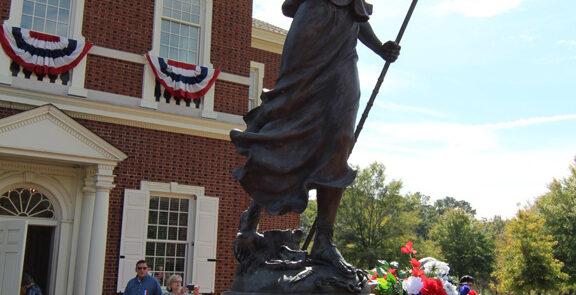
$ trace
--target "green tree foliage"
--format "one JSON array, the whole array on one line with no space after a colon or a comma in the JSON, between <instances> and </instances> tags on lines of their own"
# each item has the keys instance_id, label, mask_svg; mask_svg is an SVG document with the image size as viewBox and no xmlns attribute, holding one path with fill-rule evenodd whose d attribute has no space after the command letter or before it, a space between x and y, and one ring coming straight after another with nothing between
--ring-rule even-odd
<instances>
[{"instance_id":1,"label":"green tree foliage","mask_svg":"<svg viewBox=\"0 0 576 295\"><path fill-rule=\"evenodd\" d=\"M461 209L452 209L447 211L439 218L437 223L431 228L431 239L438 245L451 268L451 274L459 277L463 275L471 275L477 278L481 281L486 282L490 276L494 259L495 245L482 226L479 221L475 220L471 214Z\"/></svg>"},{"instance_id":2,"label":"green tree foliage","mask_svg":"<svg viewBox=\"0 0 576 295\"><path fill-rule=\"evenodd\" d=\"M529 294L533 291L540 293L550 290L558 290L560 285L567 275L561 271L563 263L553 257L552 250L557 243L552 236L545 232L544 219L533 212L528 210L521 210L514 219L506 223L503 239L499 244L497 252L496 267L494 274L498 281L498 291L510 294Z\"/></svg>"},{"instance_id":3,"label":"green tree foliage","mask_svg":"<svg viewBox=\"0 0 576 295\"><path fill-rule=\"evenodd\" d=\"M355 183L346 190L339 209L335 229L335 239L344 257L349 261L359 267L370 268L374 267L379 259L397 260L401 257L400 246L416 237L415 233L420 221L417 211L413 210L415 205L412 200L401 195L402 182L398 181L391 181L386 183L384 165L375 163L366 168L359 170Z\"/></svg>"},{"instance_id":4,"label":"green tree foliage","mask_svg":"<svg viewBox=\"0 0 576 295\"><path fill-rule=\"evenodd\" d=\"M452 197L445 197L434 202L434 207L436 211L439 216L443 215L447 211L453 209L460 209L469 214L475 217L476 213L476 210L472 208L471 204L469 202L462 200L458 200Z\"/></svg>"},{"instance_id":5,"label":"green tree foliage","mask_svg":"<svg viewBox=\"0 0 576 295\"><path fill-rule=\"evenodd\" d=\"M308 205L308 206L304 212L300 215L300 227L305 233L307 235L316 217L317 213L317 201L315 200L309 200Z\"/></svg>"},{"instance_id":6,"label":"green tree foliage","mask_svg":"<svg viewBox=\"0 0 576 295\"><path fill-rule=\"evenodd\" d=\"M571 175L562 180L554 180L549 186L549 192L539 198L535 204L535 208L540 215L544 218L546 231L553 235L558 244L553 251L555 257L564 263L563 271L569 275L565 288L576 292L576 163L570 167Z\"/></svg>"}]
</instances>

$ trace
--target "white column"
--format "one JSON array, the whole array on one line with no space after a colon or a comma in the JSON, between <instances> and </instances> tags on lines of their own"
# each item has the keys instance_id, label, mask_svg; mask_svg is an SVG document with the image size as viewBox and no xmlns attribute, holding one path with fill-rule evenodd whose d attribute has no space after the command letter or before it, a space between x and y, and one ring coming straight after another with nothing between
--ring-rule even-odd
<instances>
[{"instance_id":1,"label":"white column","mask_svg":"<svg viewBox=\"0 0 576 295\"><path fill-rule=\"evenodd\" d=\"M105 259L107 239L109 199L109 192L114 186L113 182L114 176L112 172L113 166L98 165L98 170L94 178L95 182L96 192L94 207L89 255L88 260L88 268L85 293L87 295L102 295L103 281L105 266Z\"/></svg>"},{"instance_id":2,"label":"white column","mask_svg":"<svg viewBox=\"0 0 576 295\"><path fill-rule=\"evenodd\" d=\"M75 273L74 274L74 294L82 294L86 289L86 282L88 267L88 261L90 249L90 243L91 237L93 216L96 194L96 189L94 181L95 168L87 168L86 172L85 184L83 190L82 205L78 244Z\"/></svg>"}]
</instances>

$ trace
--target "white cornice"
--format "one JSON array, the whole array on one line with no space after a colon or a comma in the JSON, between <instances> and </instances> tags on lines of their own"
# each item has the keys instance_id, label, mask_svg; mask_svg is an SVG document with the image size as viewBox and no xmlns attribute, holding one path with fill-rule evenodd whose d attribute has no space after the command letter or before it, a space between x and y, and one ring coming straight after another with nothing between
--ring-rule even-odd
<instances>
[{"instance_id":1,"label":"white cornice","mask_svg":"<svg viewBox=\"0 0 576 295\"><path fill-rule=\"evenodd\" d=\"M0 86L0 107L13 108L21 110L27 110L47 104L52 104L64 111L70 116L77 119L83 119L130 126L134 127L178 133L223 140L229 140L229 130L234 129L243 129L244 125L230 123L208 119L196 118L187 116L165 113L143 108L114 105L65 96L40 93L32 91Z\"/></svg>"},{"instance_id":2,"label":"white cornice","mask_svg":"<svg viewBox=\"0 0 576 295\"><path fill-rule=\"evenodd\" d=\"M62 166L57 166L53 164L45 164L25 162L8 160L0 160L0 164L1 170L10 171L27 172L31 172L41 174L45 174L63 176L77 176L83 174L84 169Z\"/></svg>"},{"instance_id":3,"label":"white cornice","mask_svg":"<svg viewBox=\"0 0 576 295\"><path fill-rule=\"evenodd\" d=\"M251 47L275 53L280 54L282 53L284 44L286 39L286 35L259 28L254 27L252 28Z\"/></svg>"}]
</instances>

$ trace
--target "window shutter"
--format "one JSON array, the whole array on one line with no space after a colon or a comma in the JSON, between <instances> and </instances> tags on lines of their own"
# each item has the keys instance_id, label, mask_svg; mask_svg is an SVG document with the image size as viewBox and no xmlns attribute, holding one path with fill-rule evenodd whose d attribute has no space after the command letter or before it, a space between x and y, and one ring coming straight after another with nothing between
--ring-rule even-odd
<instances>
[{"instance_id":1,"label":"window shutter","mask_svg":"<svg viewBox=\"0 0 576 295\"><path fill-rule=\"evenodd\" d=\"M146 237L147 231L149 200L149 193L144 191L132 190L126 189L124 195L124 204L122 222L122 227L120 252L117 287L117 292L123 292L126 285L131 278L135 277L135 265L138 260L144 259L145 255Z\"/></svg>"},{"instance_id":2,"label":"window shutter","mask_svg":"<svg viewBox=\"0 0 576 295\"><path fill-rule=\"evenodd\" d=\"M20 290L21 275L22 275L25 251L25 246L27 234L27 220L4 220L0 222L0 295L8 295L19 294Z\"/></svg>"},{"instance_id":3,"label":"window shutter","mask_svg":"<svg viewBox=\"0 0 576 295\"><path fill-rule=\"evenodd\" d=\"M199 287L201 293L214 293L216 257L217 236L218 218L218 209L219 199L210 197L198 197L196 204L196 212L195 231L194 244L193 267L193 284Z\"/></svg>"}]
</instances>

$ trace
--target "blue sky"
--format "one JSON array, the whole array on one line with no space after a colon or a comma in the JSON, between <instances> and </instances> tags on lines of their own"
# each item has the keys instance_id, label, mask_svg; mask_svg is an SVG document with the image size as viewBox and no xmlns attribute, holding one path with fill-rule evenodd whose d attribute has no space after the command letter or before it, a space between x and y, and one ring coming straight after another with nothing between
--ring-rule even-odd
<instances>
[{"instance_id":1,"label":"blue sky","mask_svg":"<svg viewBox=\"0 0 576 295\"><path fill-rule=\"evenodd\" d=\"M388 177L403 180L405 192L421 192L436 199L448 196L469 201L483 218L497 215L512 217L517 210L543 193L552 179L565 177L576 154L576 88L576 1L558 0L420 0L401 45L403 49L399 61L392 65L355 150L349 162L363 167L376 160L386 165ZM411 0L372 0L375 9L370 23L382 41L394 39ZM366 103L384 62L360 44L358 50L360 58L359 67L362 90L362 105ZM281 0L254 0L254 17L288 29L291 21L280 13Z\"/></svg>"}]
</instances>

